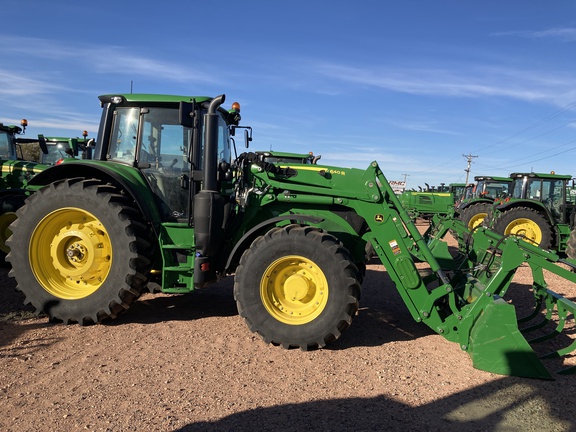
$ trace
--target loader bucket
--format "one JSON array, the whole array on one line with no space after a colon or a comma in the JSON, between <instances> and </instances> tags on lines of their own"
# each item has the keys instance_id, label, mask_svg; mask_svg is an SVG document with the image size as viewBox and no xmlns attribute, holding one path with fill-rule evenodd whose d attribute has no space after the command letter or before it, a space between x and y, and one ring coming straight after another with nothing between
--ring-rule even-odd
<instances>
[{"instance_id":1,"label":"loader bucket","mask_svg":"<svg viewBox=\"0 0 576 432\"><path fill-rule=\"evenodd\" d=\"M496 298L493 302L489 302L471 329L469 341L468 351L475 368L498 374L535 378L552 379L550 374L519 330L514 307L500 298Z\"/></svg>"},{"instance_id":2,"label":"loader bucket","mask_svg":"<svg viewBox=\"0 0 576 432\"><path fill-rule=\"evenodd\" d=\"M502 236L479 227L468 239L465 251L471 263L466 270L471 288L465 298L471 307L469 314L473 322L468 328L468 340L461 339L460 343L470 355L475 368L499 374L546 379L554 379L544 364L556 370L558 361L541 362L546 359L557 359L564 364L564 369L555 372L564 374L576 372L575 367L566 367L576 348L574 317L576 313L576 304L571 300L549 289L545 277L554 275L576 284L576 265L560 258L557 254L540 248L516 238ZM517 287L516 296L508 297L508 289L516 271L522 266L531 272L532 286L527 290ZM533 309L519 320L516 315L516 304L523 315L527 309L525 296L532 297Z\"/></svg>"}]
</instances>

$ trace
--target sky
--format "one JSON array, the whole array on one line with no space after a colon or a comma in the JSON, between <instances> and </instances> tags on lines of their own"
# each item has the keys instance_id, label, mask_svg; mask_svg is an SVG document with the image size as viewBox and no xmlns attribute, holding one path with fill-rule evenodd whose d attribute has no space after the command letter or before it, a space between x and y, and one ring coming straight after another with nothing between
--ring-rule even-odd
<instances>
[{"instance_id":1,"label":"sky","mask_svg":"<svg viewBox=\"0 0 576 432\"><path fill-rule=\"evenodd\" d=\"M2 0L0 37L0 123L17 125L23 117L30 122L25 136L81 136L83 129L96 138L101 110L98 95L113 93L150 93L201 96L226 95L225 106L237 100L242 108L242 125L253 127L252 149L321 154L320 164L364 169L376 160L389 181L406 181L408 189L473 180L476 175L508 176L512 172L551 172L576 175L576 4L573 0L537 1L521 0L447 1L410 0L300 1L249 0L208 2L198 0L151 2L120 1Z\"/></svg>"}]
</instances>

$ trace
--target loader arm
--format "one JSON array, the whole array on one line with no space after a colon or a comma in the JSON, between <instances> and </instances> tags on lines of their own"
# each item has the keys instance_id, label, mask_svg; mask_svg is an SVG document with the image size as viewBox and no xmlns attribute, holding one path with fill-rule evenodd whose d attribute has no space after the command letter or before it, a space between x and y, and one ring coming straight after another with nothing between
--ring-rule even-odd
<instances>
[{"instance_id":1,"label":"loader arm","mask_svg":"<svg viewBox=\"0 0 576 432\"><path fill-rule=\"evenodd\" d=\"M517 237L505 237L482 228L469 232L461 222L449 217L439 221L433 229L421 235L400 203L377 164L373 163L371 167L374 176L382 197L380 213L371 208L372 217L364 215L371 229L365 236L372 244L376 253L385 267L414 319L425 324L448 340L457 342L462 349L470 354L475 367L495 373L544 378L551 377L518 327L514 306L502 300L518 268L526 262L532 270L535 304L549 310L554 308L561 321L551 336L561 333L567 318L576 312L576 304L547 288L543 268L576 284L576 275L559 264L576 269L574 264L562 260L553 252L542 250ZM450 260L448 251L441 239L450 231L458 235L460 247L458 255ZM576 350L576 343L572 342L569 346L547 354L544 358L558 357ZM428 265L416 268L416 261L423 261ZM548 311L545 317L550 319L552 313Z\"/></svg>"}]
</instances>

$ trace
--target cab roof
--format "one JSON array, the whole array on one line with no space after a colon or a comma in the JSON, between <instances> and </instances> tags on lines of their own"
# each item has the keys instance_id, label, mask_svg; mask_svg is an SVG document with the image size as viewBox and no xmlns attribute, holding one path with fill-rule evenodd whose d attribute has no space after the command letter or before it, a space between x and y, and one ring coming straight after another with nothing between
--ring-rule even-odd
<instances>
[{"instance_id":1,"label":"cab roof","mask_svg":"<svg viewBox=\"0 0 576 432\"><path fill-rule=\"evenodd\" d=\"M572 179L572 175L563 175L555 174L554 172L550 173L536 173L533 172L529 173L514 173L510 174L510 177L515 179L517 178L528 177L532 178L551 179L555 179L568 180Z\"/></svg>"},{"instance_id":2,"label":"cab roof","mask_svg":"<svg viewBox=\"0 0 576 432\"><path fill-rule=\"evenodd\" d=\"M204 96L184 96L176 95L154 94L132 93L127 94L108 94L99 96L100 101L103 103L111 103L111 98L120 96L125 102L130 103L168 103L191 102L194 100L199 103L212 100L212 97Z\"/></svg>"}]
</instances>

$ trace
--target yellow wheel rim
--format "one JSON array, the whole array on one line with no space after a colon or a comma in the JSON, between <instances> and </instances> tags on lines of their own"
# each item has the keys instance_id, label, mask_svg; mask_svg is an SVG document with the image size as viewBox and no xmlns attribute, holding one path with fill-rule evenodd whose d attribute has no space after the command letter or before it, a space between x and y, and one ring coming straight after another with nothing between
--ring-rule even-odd
<instances>
[{"instance_id":1,"label":"yellow wheel rim","mask_svg":"<svg viewBox=\"0 0 576 432\"><path fill-rule=\"evenodd\" d=\"M29 254L29 259L32 270L38 282L47 292L61 299L74 300L86 297L98 290L108 275L112 264L112 248L111 241L101 222L93 215L87 211L75 208L61 208L44 217L36 227L31 236Z\"/></svg>"},{"instance_id":2,"label":"yellow wheel rim","mask_svg":"<svg viewBox=\"0 0 576 432\"><path fill-rule=\"evenodd\" d=\"M512 235L521 236L524 240L534 244L535 245L540 245L543 237L542 231L538 225L538 224L531 220L526 218L518 218L513 221L506 226L504 233L506 235Z\"/></svg>"},{"instance_id":3,"label":"yellow wheel rim","mask_svg":"<svg viewBox=\"0 0 576 432\"><path fill-rule=\"evenodd\" d=\"M6 245L6 240L10 237L12 233L9 227L11 223L17 219L16 213L12 212L7 212L0 215L0 251L1 251L7 254L11 249Z\"/></svg>"},{"instance_id":4,"label":"yellow wheel rim","mask_svg":"<svg viewBox=\"0 0 576 432\"><path fill-rule=\"evenodd\" d=\"M478 213L471 218L468 223L468 228L471 230L482 224L483 221L487 215L487 213Z\"/></svg>"},{"instance_id":5,"label":"yellow wheel rim","mask_svg":"<svg viewBox=\"0 0 576 432\"><path fill-rule=\"evenodd\" d=\"M301 325L311 322L319 316L326 306L328 299L328 282L323 272L312 260L296 255L289 255L281 258L273 262L266 270L261 280L260 289L261 299L267 311L280 322L291 325Z\"/></svg>"}]
</instances>

